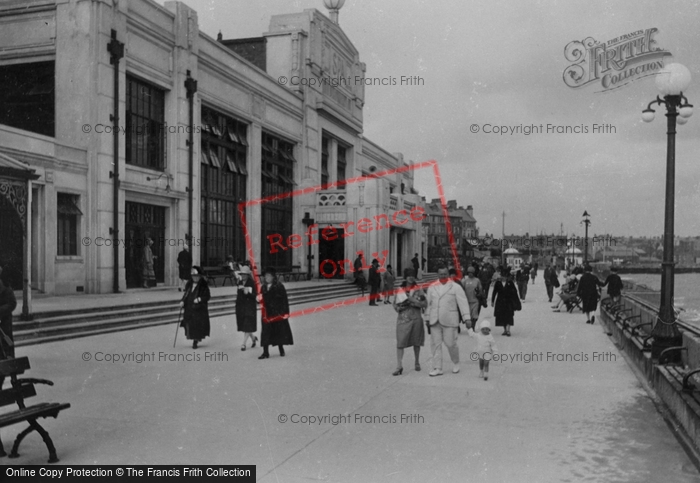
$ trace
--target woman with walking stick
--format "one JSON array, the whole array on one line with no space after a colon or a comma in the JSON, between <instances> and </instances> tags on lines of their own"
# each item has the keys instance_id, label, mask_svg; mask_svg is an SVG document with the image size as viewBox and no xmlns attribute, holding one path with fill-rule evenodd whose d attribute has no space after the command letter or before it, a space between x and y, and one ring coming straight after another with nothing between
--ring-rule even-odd
<instances>
[{"instance_id":1,"label":"woman with walking stick","mask_svg":"<svg viewBox=\"0 0 700 483\"><path fill-rule=\"evenodd\" d=\"M191 272L191 277L185 287L185 292L181 301L181 306L184 310L184 315L180 326L184 327L186 338L193 341L193 349L197 348L199 342L210 335L210 324L208 308L208 302L211 296L207 280L201 273L201 268L198 266L193 266Z\"/></svg>"}]
</instances>

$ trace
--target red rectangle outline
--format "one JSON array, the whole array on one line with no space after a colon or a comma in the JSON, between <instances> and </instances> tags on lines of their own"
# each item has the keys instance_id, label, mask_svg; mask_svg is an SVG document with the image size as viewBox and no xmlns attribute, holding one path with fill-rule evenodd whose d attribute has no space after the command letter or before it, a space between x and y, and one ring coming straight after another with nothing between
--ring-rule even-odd
<instances>
[{"instance_id":1,"label":"red rectangle outline","mask_svg":"<svg viewBox=\"0 0 700 483\"><path fill-rule=\"evenodd\" d=\"M238 208L246 240L247 251L258 293L262 294L262 287L253 251L252 242L245 214L245 208L267 202L324 190L359 182L414 170L432 167L445 221L449 244L452 252L453 261L457 271L457 276L460 280L462 276L457 251L438 165L435 159L423 162L373 173L370 175L357 177L317 186L305 188L281 194L246 201L238 204ZM320 312L338 307L347 306L362 302L368 302L371 296L367 295L345 300L341 302L331 302L321 306L297 310L289 314L289 318L302 316L312 313ZM419 288L424 289L433 284L434 280L417 284ZM266 317L264 302L261 303L263 321ZM394 289L389 292L390 296L396 293L401 289Z\"/></svg>"}]
</instances>

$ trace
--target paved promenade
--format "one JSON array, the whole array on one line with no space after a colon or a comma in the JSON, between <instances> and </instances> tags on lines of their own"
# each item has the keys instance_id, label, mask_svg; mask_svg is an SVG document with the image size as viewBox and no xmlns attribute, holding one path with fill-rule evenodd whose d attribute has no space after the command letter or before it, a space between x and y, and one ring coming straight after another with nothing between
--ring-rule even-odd
<instances>
[{"instance_id":1,"label":"paved promenade","mask_svg":"<svg viewBox=\"0 0 700 483\"><path fill-rule=\"evenodd\" d=\"M258 360L260 348L242 352L232 316L212 320L212 335L195 352L179 333L177 347L173 350L174 326L164 326L19 348L18 355L28 355L33 366L30 376L54 379L55 387L38 386L38 400L70 402L73 406L45 424L54 439L62 464L255 464L261 482L578 482L700 482L700 477L629 367L599 325L586 325L582 314L551 313L541 281L530 289L509 339L493 331L501 353L515 358L506 362L493 362L488 382L478 378L478 363L469 360L476 343L463 332L460 336L461 373L454 375L445 350L445 376L429 377L429 343L421 351L422 372L414 372L412 351L406 350L403 375L395 378L395 314L389 305L345 307L291 321L296 343L282 359L272 347L270 360ZM22 444L21 457L12 464L44 464L48 456L40 438L33 434ZM147 361L107 362L104 354L147 355ZM20 427L3 428L3 440L7 446ZM167 360L178 356L199 359L175 362ZM302 423L312 416L326 419L310 424ZM491 316L493 309L489 307L481 317ZM527 354L538 358L526 363ZM555 360L564 356L578 361Z\"/></svg>"}]
</instances>

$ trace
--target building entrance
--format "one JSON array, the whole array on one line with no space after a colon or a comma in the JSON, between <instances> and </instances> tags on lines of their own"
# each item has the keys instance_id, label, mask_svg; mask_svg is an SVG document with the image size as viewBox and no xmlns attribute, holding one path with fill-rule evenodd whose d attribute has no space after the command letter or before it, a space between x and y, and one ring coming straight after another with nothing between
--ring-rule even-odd
<instances>
[{"instance_id":1,"label":"building entrance","mask_svg":"<svg viewBox=\"0 0 700 483\"><path fill-rule=\"evenodd\" d=\"M164 283L164 257L165 235L165 208L162 207L126 201L125 242L125 267L127 288L141 287L143 283L143 255L147 238L154 240L151 248L154 258L153 262L155 275L155 283ZM153 287L154 282L150 282Z\"/></svg>"},{"instance_id":2,"label":"building entrance","mask_svg":"<svg viewBox=\"0 0 700 483\"><path fill-rule=\"evenodd\" d=\"M343 279L344 277L341 269L337 267L337 263L345 258L345 249L343 235L345 230L341 229L336 229L338 235L336 239L329 241L325 240L321 235L319 238L319 277L322 279ZM351 265L342 267L347 271L351 269ZM330 260L335 263L323 263L324 260ZM319 232L323 229L320 227Z\"/></svg>"},{"instance_id":3,"label":"building entrance","mask_svg":"<svg viewBox=\"0 0 700 483\"><path fill-rule=\"evenodd\" d=\"M8 284L15 290L21 290L23 287L22 279L23 267L23 232L21 220L15 208L4 196L0 196L0 265L3 269L1 277L4 283Z\"/></svg>"}]
</instances>

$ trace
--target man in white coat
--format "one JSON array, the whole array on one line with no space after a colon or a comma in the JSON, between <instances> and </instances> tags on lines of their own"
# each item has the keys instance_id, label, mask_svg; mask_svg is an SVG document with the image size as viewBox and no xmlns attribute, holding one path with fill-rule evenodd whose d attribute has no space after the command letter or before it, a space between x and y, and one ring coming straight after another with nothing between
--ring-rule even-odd
<instances>
[{"instance_id":1,"label":"man in white coat","mask_svg":"<svg viewBox=\"0 0 700 483\"><path fill-rule=\"evenodd\" d=\"M470 307L464 291L461 286L453 282L449 277L448 269L441 265L438 269L438 281L429 287L427 293L429 321L430 328L433 365L433 369L428 375L433 376L443 375L442 366L442 343L446 345L453 364L453 373L459 373L459 349L457 343L457 330L459 322L459 315L458 308L461 313L465 323L470 319Z\"/></svg>"}]
</instances>

